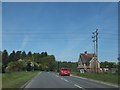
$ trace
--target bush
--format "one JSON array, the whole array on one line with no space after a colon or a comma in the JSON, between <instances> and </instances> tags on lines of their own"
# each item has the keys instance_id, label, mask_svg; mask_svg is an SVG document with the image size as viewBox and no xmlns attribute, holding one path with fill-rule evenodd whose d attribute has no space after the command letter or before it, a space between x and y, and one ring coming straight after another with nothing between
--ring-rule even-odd
<instances>
[{"instance_id":1,"label":"bush","mask_svg":"<svg viewBox=\"0 0 120 90\"><path fill-rule=\"evenodd\" d=\"M6 68L7 73L8 72L15 71L19 71L24 70L26 66L24 61L23 60L19 60L17 61L13 61L9 63L8 64Z\"/></svg>"}]
</instances>

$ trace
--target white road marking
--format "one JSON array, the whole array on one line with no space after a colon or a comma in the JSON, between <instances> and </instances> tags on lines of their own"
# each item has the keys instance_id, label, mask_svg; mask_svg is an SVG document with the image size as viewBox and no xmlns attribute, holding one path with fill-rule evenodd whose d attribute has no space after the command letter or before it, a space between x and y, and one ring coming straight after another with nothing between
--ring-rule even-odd
<instances>
[{"instance_id":1,"label":"white road marking","mask_svg":"<svg viewBox=\"0 0 120 90\"><path fill-rule=\"evenodd\" d=\"M82 87L76 84L73 85L77 87L79 88L83 88Z\"/></svg>"},{"instance_id":2,"label":"white road marking","mask_svg":"<svg viewBox=\"0 0 120 90\"><path fill-rule=\"evenodd\" d=\"M56 77L59 77L57 74Z\"/></svg>"},{"instance_id":3,"label":"white road marking","mask_svg":"<svg viewBox=\"0 0 120 90\"><path fill-rule=\"evenodd\" d=\"M69 82L68 80L64 79L64 81Z\"/></svg>"},{"instance_id":4,"label":"white road marking","mask_svg":"<svg viewBox=\"0 0 120 90\"><path fill-rule=\"evenodd\" d=\"M61 78L62 80L64 79L62 78Z\"/></svg>"},{"instance_id":5,"label":"white road marking","mask_svg":"<svg viewBox=\"0 0 120 90\"><path fill-rule=\"evenodd\" d=\"M91 81L103 84L115 87L115 88L119 88L119 86L117 85L115 85L101 81L92 79L81 77L73 75L70 76L82 79Z\"/></svg>"},{"instance_id":6,"label":"white road marking","mask_svg":"<svg viewBox=\"0 0 120 90\"><path fill-rule=\"evenodd\" d=\"M67 82L69 82L69 81L63 78L60 78L63 80Z\"/></svg>"},{"instance_id":7,"label":"white road marking","mask_svg":"<svg viewBox=\"0 0 120 90\"><path fill-rule=\"evenodd\" d=\"M87 80L87 78L80 77L78 76L72 75L70 76L76 77L82 79Z\"/></svg>"}]
</instances>

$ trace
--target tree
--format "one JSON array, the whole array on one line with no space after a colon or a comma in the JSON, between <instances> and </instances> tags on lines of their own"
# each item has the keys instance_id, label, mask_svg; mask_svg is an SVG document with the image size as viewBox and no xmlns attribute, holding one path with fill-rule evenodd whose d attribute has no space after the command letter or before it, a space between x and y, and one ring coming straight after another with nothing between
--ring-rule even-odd
<instances>
[{"instance_id":1,"label":"tree","mask_svg":"<svg viewBox=\"0 0 120 90\"><path fill-rule=\"evenodd\" d=\"M26 55L26 52L24 50L21 55L21 59L25 59Z\"/></svg>"},{"instance_id":2,"label":"tree","mask_svg":"<svg viewBox=\"0 0 120 90\"><path fill-rule=\"evenodd\" d=\"M39 53L34 53L33 55L31 51L27 52L29 53L27 55L25 51L16 51L16 53L13 49L12 54L11 52L9 56L7 50L5 50L2 52L3 66L1 66L4 72L6 67L7 67L7 70L16 71L25 70L27 67L28 72L29 71L33 70L33 66L34 68L34 70L46 70L54 71L56 68L57 64L55 58L55 56L53 55L48 55L48 53L46 52L41 52L41 54ZM32 61L33 60L35 61Z\"/></svg>"},{"instance_id":3,"label":"tree","mask_svg":"<svg viewBox=\"0 0 120 90\"><path fill-rule=\"evenodd\" d=\"M47 52L41 52L41 56L44 57L48 55Z\"/></svg>"},{"instance_id":4,"label":"tree","mask_svg":"<svg viewBox=\"0 0 120 90\"><path fill-rule=\"evenodd\" d=\"M31 71L32 69L31 62L29 62L31 61L27 62L27 71Z\"/></svg>"},{"instance_id":5,"label":"tree","mask_svg":"<svg viewBox=\"0 0 120 90\"><path fill-rule=\"evenodd\" d=\"M103 69L104 68L108 67L108 62L106 60L105 62L101 62L100 65Z\"/></svg>"},{"instance_id":6,"label":"tree","mask_svg":"<svg viewBox=\"0 0 120 90\"><path fill-rule=\"evenodd\" d=\"M106 62L101 62L100 65L102 68L110 68L108 69L112 68L116 68L117 66L115 62L110 62L104 61Z\"/></svg>"},{"instance_id":7,"label":"tree","mask_svg":"<svg viewBox=\"0 0 120 90\"><path fill-rule=\"evenodd\" d=\"M33 60L32 56L32 52L30 50L27 55L27 59L32 60Z\"/></svg>"},{"instance_id":8,"label":"tree","mask_svg":"<svg viewBox=\"0 0 120 90\"><path fill-rule=\"evenodd\" d=\"M55 60L55 56L54 55L50 55L49 58L48 69L51 71L55 71L53 70L57 69L57 64Z\"/></svg>"},{"instance_id":9,"label":"tree","mask_svg":"<svg viewBox=\"0 0 120 90\"><path fill-rule=\"evenodd\" d=\"M117 66L115 62L109 62L108 65L109 68L116 68Z\"/></svg>"},{"instance_id":10,"label":"tree","mask_svg":"<svg viewBox=\"0 0 120 90\"><path fill-rule=\"evenodd\" d=\"M40 67L39 63L34 62L34 70L40 70L40 68L39 65Z\"/></svg>"},{"instance_id":11,"label":"tree","mask_svg":"<svg viewBox=\"0 0 120 90\"><path fill-rule=\"evenodd\" d=\"M44 52L41 52L41 55L44 55Z\"/></svg>"},{"instance_id":12,"label":"tree","mask_svg":"<svg viewBox=\"0 0 120 90\"><path fill-rule=\"evenodd\" d=\"M7 50L4 50L2 53L2 61L3 65L5 65L6 68L8 61L8 54Z\"/></svg>"},{"instance_id":13,"label":"tree","mask_svg":"<svg viewBox=\"0 0 120 90\"><path fill-rule=\"evenodd\" d=\"M47 52L44 52L44 55L47 56L48 55Z\"/></svg>"},{"instance_id":14,"label":"tree","mask_svg":"<svg viewBox=\"0 0 120 90\"><path fill-rule=\"evenodd\" d=\"M12 61L8 63L8 65L7 70L10 71L20 71L24 69L25 67L25 62L24 61L20 59L21 60L16 61Z\"/></svg>"},{"instance_id":15,"label":"tree","mask_svg":"<svg viewBox=\"0 0 120 90\"><path fill-rule=\"evenodd\" d=\"M31 57L32 55L31 51L28 52L28 57Z\"/></svg>"},{"instance_id":16,"label":"tree","mask_svg":"<svg viewBox=\"0 0 120 90\"><path fill-rule=\"evenodd\" d=\"M15 51L13 49L12 54L11 52L8 58L8 62L15 61Z\"/></svg>"},{"instance_id":17,"label":"tree","mask_svg":"<svg viewBox=\"0 0 120 90\"><path fill-rule=\"evenodd\" d=\"M77 71L77 62L72 62L62 61L64 62L59 61L57 62L58 68L59 69L64 68L68 68L72 71L74 72Z\"/></svg>"},{"instance_id":18,"label":"tree","mask_svg":"<svg viewBox=\"0 0 120 90\"><path fill-rule=\"evenodd\" d=\"M21 59L21 51L17 51L15 55L15 59L16 61L20 59Z\"/></svg>"}]
</instances>

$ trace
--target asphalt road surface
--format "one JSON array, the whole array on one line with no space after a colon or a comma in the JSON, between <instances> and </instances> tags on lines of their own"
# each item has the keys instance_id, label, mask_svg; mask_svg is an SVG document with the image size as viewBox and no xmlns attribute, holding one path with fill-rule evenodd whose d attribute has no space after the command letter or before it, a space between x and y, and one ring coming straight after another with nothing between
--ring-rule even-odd
<instances>
[{"instance_id":1,"label":"asphalt road surface","mask_svg":"<svg viewBox=\"0 0 120 90\"><path fill-rule=\"evenodd\" d=\"M27 84L25 88L27 89L28 88L79 88L79 90L81 89L86 90L92 88L93 88L97 90L99 88L101 88L103 90L104 88L108 88L108 90L115 90L116 87L109 85L93 81L86 79L84 79L72 76L60 76L56 73L52 72L41 72ZM118 90L117 88L116 90Z\"/></svg>"}]
</instances>

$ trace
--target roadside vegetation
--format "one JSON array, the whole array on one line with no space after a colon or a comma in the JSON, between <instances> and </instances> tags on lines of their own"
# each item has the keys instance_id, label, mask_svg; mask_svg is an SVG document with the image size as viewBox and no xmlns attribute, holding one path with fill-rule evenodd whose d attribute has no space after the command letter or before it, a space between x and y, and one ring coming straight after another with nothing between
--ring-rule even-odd
<instances>
[{"instance_id":1,"label":"roadside vegetation","mask_svg":"<svg viewBox=\"0 0 120 90\"><path fill-rule=\"evenodd\" d=\"M6 51L8 50L4 50L3 52L2 50L2 73L8 72L21 71L27 71L25 70L30 71L34 70L32 69L36 70L45 71L45 70L54 71L56 69L56 65L55 56L53 55L48 55L48 53L46 52L36 53L32 53L30 50L27 54L25 51L16 51L15 53L14 49L10 54Z\"/></svg>"},{"instance_id":2,"label":"roadside vegetation","mask_svg":"<svg viewBox=\"0 0 120 90\"><path fill-rule=\"evenodd\" d=\"M27 54L25 51L14 51L14 50L10 53L7 52L7 50L3 50L5 51L0 51L0 55L2 56L2 65L0 67L2 67L2 88L18 88L25 84L26 82L30 80L35 76L36 76L38 72L43 71L54 71L56 69L56 65L55 56L53 55L48 55L48 53L46 52L36 53L32 53L30 50Z\"/></svg>"},{"instance_id":3,"label":"roadside vegetation","mask_svg":"<svg viewBox=\"0 0 120 90\"><path fill-rule=\"evenodd\" d=\"M2 76L2 88L19 88L23 85L30 80L39 73L37 72L39 71L32 72L34 71L27 72L23 71L21 72L16 72L8 73L4 73Z\"/></svg>"},{"instance_id":4,"label":"roadside vegetation","mask_svg":"<svg viewBox=\"0 0 120 90\"><path fill-rule=\"evenodd\" d=\"M88 72L80 73L79 71L73 72L71 73L74 75L81 77L92 79L105 82L111 83L117 85L119 84L120 85L119 77L120 73L120 63L115 64L117 63L114 62L111 62L105 61L104 62L100 62L100 67L102 70L103 71L96 73L98 72Z\"/></svg>"},{"instance_id":5,"label":"roadside vegetation","mask_svg":"<svg viewBox=\"0 0 120 90\"><path fill-rule=\"evenodd\" d=\"M59 72L59 68L60 69L65 67L70 69L72 73L73 72L77 71L77 62L70 62L62 61L64 62L59 61L58 63L57 61L58 68L57 66Z\"/></svg>"},{"instance_id":6,"label":"roadside vegetation","mask_svg":"<svg viewBox=\"0 0 120 90\"><path fill-rule=\"evenodd\" d=\"M97 80L105 82L112 83L118 85L118 74L117 73L111 74L113 73L82 73L74 72L71 74L78 76L91 79Z\"/></svg>"},{"instance_id":7,"label":"roadside vegetation","mask_svg":"<svg viewBox=\"0 0 120 90\"><path fill-rule=\"evenodd\" d=\"M0 90L2 89L2 74L0 72Z\"/></svg>"}]
</instances>

